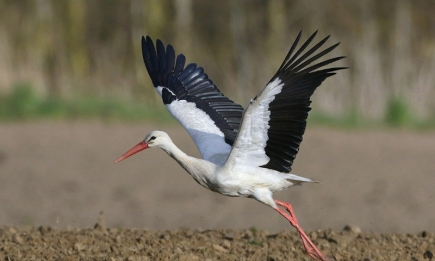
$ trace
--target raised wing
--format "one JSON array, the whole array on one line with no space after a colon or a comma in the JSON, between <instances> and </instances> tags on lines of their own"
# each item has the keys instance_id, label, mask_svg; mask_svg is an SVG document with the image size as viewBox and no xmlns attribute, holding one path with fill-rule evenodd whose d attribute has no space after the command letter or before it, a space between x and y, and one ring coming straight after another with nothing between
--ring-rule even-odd
<instances>
[{"instance_id":1,"label":"raised wing","mask_svg":"<svg viewBox=\"0 0 435 261\"><path fill-rule=\"evenodd\" d=\"M291 171L291 167L298 151L306 126L306 120L310 109L310 97L318 86L326 79L345 67L337 67L318 70L324 66L344 58L343 56L334 58L308 66L340 45L338 43L318 53L314 54L327 40L329 36L324 39L307 51L303 53L317 33L317 31L293 54L300 39L300 32L278 71L257 97L253 99L244 114L240 130L226 164L234 164L232 166L255 165L274 170L287 173Z\"/></svg>"},{"instance_id":2,"label":"raised wing","mask_svg":"<svg viewBox=\"0 0 435 261\"><path fill-rule=\"evenodd\" d=\"M164 103L167 109L183 126L188 132L197 146L203 158L217 164L222 164L226 159L230 151L238 132L243 112L243 107L224 96L208 77L202 68L193 63L190 64L185 67L185 55L179 54L175 60L175 53L173 48L170 44L165 48L163 44L160 40L156 40L156 49L151 38L147 36L146 38L142 37L142 52L145 65L147 70L156 89L161 96Z\"/></svg>"}]
</instances>

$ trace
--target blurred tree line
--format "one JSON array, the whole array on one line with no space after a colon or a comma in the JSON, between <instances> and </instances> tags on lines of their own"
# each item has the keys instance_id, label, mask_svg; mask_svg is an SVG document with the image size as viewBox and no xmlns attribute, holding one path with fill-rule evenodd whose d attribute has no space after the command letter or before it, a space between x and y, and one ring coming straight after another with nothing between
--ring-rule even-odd
<instances>
[{"instance_id":1,"label":"blurred tree line","mask_svg":"<svg viewBox=\"0 0 435 261\"><path fill-rule=\"evenodd\" d=\"M367 0L361 1L319 0L275 1L255 0L232 1L166 0L0 0L0 93L6 93L18 83L30 83L41 95L66 97L83 95L116 96L125 99L142 99L149 104L160 103L159 98L152 88L142 61L139 38L144 35L162 39L165 44L172 43L177 53L185 54L188 62L195 62L204 67L207 73L225 95L243 104L257 93L277 70L298 32L303 29L303 40L319 28L318 40L327 35L333 35L328 43L343 42L333 55L347 55L347 59L340 64L352 68L326 81L316 94L314 107L327 113L339 115L356 112L368 118L377 119L383 118L391 104L404 103L417 115L424 118L435 116L435 15L435 1L429 0Z\"/></svg>"}]
</instances>

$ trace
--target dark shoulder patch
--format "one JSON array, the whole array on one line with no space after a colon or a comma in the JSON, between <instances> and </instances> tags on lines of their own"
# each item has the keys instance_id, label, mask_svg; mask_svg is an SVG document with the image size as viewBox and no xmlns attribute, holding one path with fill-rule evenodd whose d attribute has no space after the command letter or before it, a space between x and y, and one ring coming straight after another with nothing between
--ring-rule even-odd
<instances>
[{"instance_id":1,"label":"dark shoulder patch","mask_svg":"<svg viewBox=\"0 0 435 261\"><path fill-rule=\"evenodd\" d=\"M171 104L175 99L176 101L176 96L171 93L167 88L163 88L162 91L162 99L164 104L166 105L167 104Z\"/></svg>"}]
</instances>

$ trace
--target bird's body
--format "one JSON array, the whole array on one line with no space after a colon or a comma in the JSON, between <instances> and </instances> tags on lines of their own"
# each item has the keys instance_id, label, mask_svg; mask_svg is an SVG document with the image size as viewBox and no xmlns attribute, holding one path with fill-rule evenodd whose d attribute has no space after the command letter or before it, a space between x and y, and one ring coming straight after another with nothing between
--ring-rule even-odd
<instances>
[{"instance_id":1,"label":"bird's body","mask_svg":"<svg viewBox=\"0 0 435 261\"><path fill-rule=\"evenodd\" d=\"M287 219L299 232L307 253L316 260L327 260L314 245L299 226L290 204L273 199L274 192L312 180L289 173L304 133L309 110L310 98L317 87L328 77L344 67L338 67L316 70L345 57L337 57L309 66L308 65L334 49L338 43L318 53L314 54L326 41L328 36L310 49L303 53L314 37L315 33L294 53L301 34L296 39L280 68L273 78L251 102L245 110L239 105L230 100L221 93L200 67L195 64L184 66L185 60L184 55L178 55L176 60L174 50L170 44L165 48L161 41L157 40L157 49L149 37L142 39L142 48L145 65L157 92L161 95L163 102L168 110L185 128L193 139L201 154L202 159L189 156L179 149L165 132L155 131L148 134L144 140L128 151L115 162L118 162L146 148L159 147L178 162L193 178L197 183L210 190L228 196L253 198L273 208ZM284 207L287 211L282 210L279 206Z\"/></svg>"},{"instance_id":2,"label":"bird's body","mask_svg":"<svg viewBox=\"0 0 435 261\"><path fill-rule=\"evenodd\" d=\"M263 203L272 207L276 207L272 197L272 193L294 185L298 185L304 182L314 182L309 179L292 174L285 174L277 171L250 165L246 166L232 164L228 161L221 165L217 165L209 161L193 157L186 154L175 145L167 133L160 131L152 131L144 140L149 140L152 136L157 138L147 143L149 148L155 147L159 147L180 164L181 167L187 171L198 184L210 190L227 196L236 197L252 197Z\"/></svg>"}]
</instances>

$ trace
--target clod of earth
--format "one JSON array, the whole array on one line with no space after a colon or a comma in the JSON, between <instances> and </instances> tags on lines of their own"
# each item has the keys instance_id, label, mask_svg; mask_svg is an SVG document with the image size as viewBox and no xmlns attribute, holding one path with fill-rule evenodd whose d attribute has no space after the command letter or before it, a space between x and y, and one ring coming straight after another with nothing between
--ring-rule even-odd
<instances>
[{"instance_id":1,"label":"clod of earth","mask_svg":"<svg viewBox=\"0 0 435 261\"><path fill-rule=\"evenodd\" d=\"M60 229L48 227L0 227L0 260L67 260L107 260L114 261L119 260L140 261L161 259L166 260L266 260L270 261L291 260L311 260L305 254L297 232L291 231L283 231L275 234L271 234L263 230L179 230L155 231L134 229L102 228L98 226L94 229ZM435 233L425 231L417 234L402 234L392 233L384 234L365 232L354 226L346 226L342 231L326 230L309 231L309 235L324 253L336 261L353 260L376 261L391 260L412 260L419 261L432 260L435 249Z\"/></svg>"}]
</instances>

